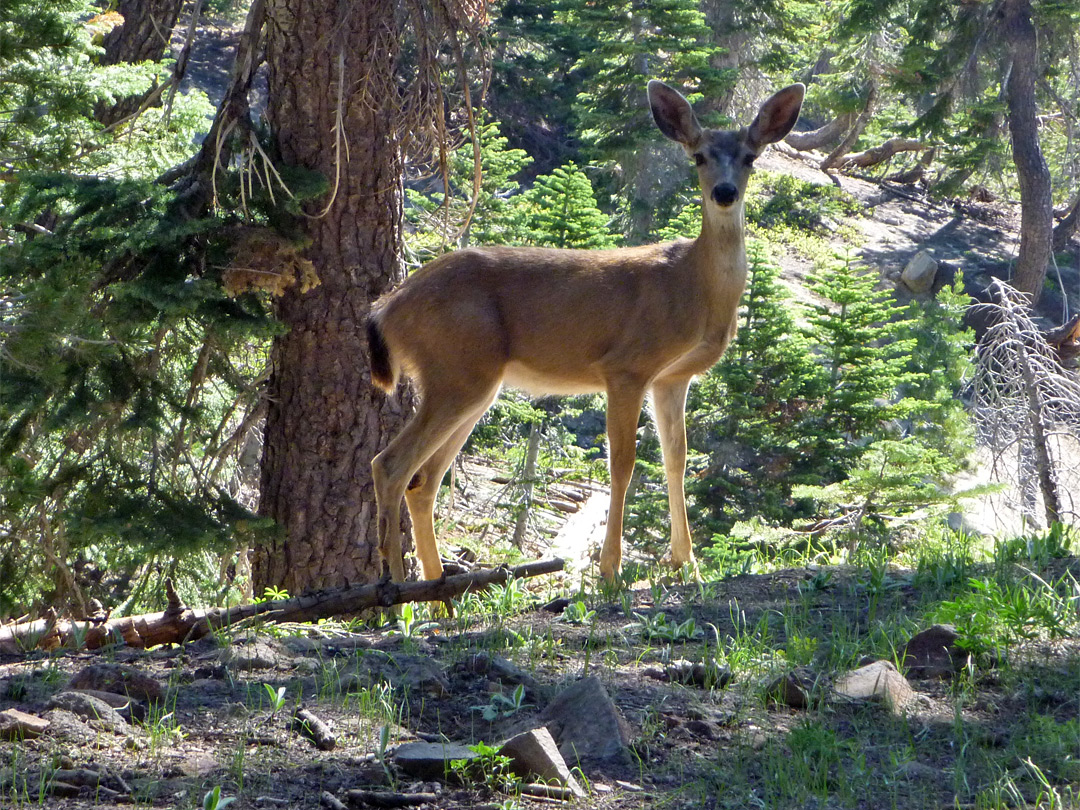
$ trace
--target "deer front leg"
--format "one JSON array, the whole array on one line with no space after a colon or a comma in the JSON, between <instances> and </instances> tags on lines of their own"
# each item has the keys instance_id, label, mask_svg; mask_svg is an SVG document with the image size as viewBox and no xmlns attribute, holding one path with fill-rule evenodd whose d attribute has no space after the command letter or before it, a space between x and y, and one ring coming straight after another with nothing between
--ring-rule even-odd
<instances>
[{"instance_id":1,"label":"deer front leg","mask_svg":"<svg viewBox=\"0 0 1080 810\"><path fill-rule=\"evenodd\" d=\"M671 543L670 562L677 570L686 565L695 566L695 562L686 509L684 486L686 455L685 404L690 379L660 380L653 385L652 394L656 422L661 444L668 491L671 529Z\"/></svg>"},{"instance_id":2,"label":"deer front leg","mask_svg":"<svg viewBox=\"0 0 1080 810\"><path fill-rule=\"evenodd\" d=\"M609 465L611 481L610 500L605 539L600 558L600 573L608 582L616 581L621 568L623 516L626 491L632 476L635 462L637 425L644 399L644 387L634 381L626 380L617 385L608 385L607 428L609 451Z\"/></svg>"}]
</instances>

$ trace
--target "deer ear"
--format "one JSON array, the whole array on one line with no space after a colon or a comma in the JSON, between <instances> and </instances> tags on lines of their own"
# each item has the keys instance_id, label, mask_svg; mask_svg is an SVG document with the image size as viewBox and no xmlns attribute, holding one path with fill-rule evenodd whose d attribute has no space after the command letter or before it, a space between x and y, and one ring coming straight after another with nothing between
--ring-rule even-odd
<instances>
[{"instance_id":1,"label":"deer ear","mask_svg":"<svg viewBox=\"0 0 1080 810\"><path fill-rule=\"evenodd\" d=\"M805 93L805 85L798 83L784 88L777 92L764 102L749 129L748 136L754 147L758 150L768 144L780 141L790 132L798 119Z\"/></svg>"},{"instance_id":2,"label":"deer ear","mask_svg":"<svg viewBox=\"0 0 1080 810\"><path fill-rule=\"evenodd\" d=\"M689 103L679 92L658 80L651 80L648 84L648 97L653 117L657 126L666 137L686 146L696 143L702 133L702 129Z\"/></svg>"}]
</instances>

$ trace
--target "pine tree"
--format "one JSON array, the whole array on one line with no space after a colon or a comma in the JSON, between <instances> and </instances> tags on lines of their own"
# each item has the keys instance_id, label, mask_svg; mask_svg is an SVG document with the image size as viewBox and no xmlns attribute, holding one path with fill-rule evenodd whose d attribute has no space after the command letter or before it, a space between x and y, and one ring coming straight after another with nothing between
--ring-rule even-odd
<instances>
[{"instance_id":1,"label":"pine tree","mask_svg":"<svg viewBox=\"0 0 1080 810\"><path fill-rule=\"evenodd\" d=\"M528 207L528 219L534 245L562 248L603 248L615 246L615 239L608 228L608 219L597 207L592 186L584 172L572 162L554 170L550 175L538 177L532 189L524 195Z\"/></svg>"},{"instance_id":2,"label":"pine tree","mask_svg":"<svg viewBox=\"0 0 1080 810\"><path fill-rule=\"evenodd\" d=\"M908 369L908 358L916 341L902 336L903 324L896 319L902 308L890 303L887 291L877 289L877 273L868 272L848 253L830 266L809 275L810 289L827 303L814 305L809 318L808 337L818 347L827 378L825 394L811 419L817 434L818 452L825 456L832 455L839 474L846 462L859 455L860 442L882 436L885 425L902 414L902 409L891 399L902 384L911 384L919 374Z\"/></svg>"},{"instance_id":3,"label":"pine tree","mask_svg":"<svg viewBox=\"0 0 1080 810\"><path fill-rule=\"evenodd\" d=\"M791 487L814 466L803 424L809 410L817 404L824 390L824 375L806 337L797 327L789 293L779 281L780 267L770 260L762 243L751 239L747 245L748 279L742 302L736 338L717 366L691 392L690 408L694 421L708 427L708 435L699 440L702 449L716 453L696 495L703 504L735 516L757 515L786 522L792 517Z\"/></svg>"},{"instance_id":4,"label":"pine tree","mask_svg":"<svg viewBox=\"0 0 1080 810\"><path fill-rule=\"evenodd\" d=\"M411 207L405 210L408 220L418 226L408 241L410 249L416 252L422 261L445 250L470 244L483 245L523 244L529 238L520 207L515 201L521 186L515 178L533 161L523 150L509 148L507 138L502 135L499 122L480 119L476 126L476 137L480 152L480 186L478 191L473 187L476 170L473 144L469 139L450 154L447 175L451 190L448 200L442 192L424 193L411 189L406 192ZM456 236L457 244L449 243ZM477 199L472 207L474 193Z\"/></svg>"},{"instance_id":5,"label":"pine tree","mask_svg":"<svg viewBox=\"0 0 1080 810\"><path fill-rule=\"evenodd\" d=\"M639 0L620 0L616 3L580 0L567 9L566 23L576 27L587 44L573 71L583 87L574 105L580 136L590 159L608 169L602 188L602 197L613 196L631 244L645 241L656 226L657 215L672 207L672 197L690 183L689 163L667 147L651 122L644 90L649 79L660 78L683 90L691 101L721 98L732 85L729 73L712 66L720 52L696 0L664 0L646 3ZM720 117L704 108L698 114L704 126L717 126Z\"/></svg>"}]
</instances>

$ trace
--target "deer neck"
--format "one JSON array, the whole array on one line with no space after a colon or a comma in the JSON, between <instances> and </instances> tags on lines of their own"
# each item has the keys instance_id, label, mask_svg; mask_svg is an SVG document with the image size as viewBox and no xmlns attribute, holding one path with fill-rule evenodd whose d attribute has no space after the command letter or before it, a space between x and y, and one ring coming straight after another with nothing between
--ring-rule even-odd
<instances>
[{"instance_id":1,"label":"deer neck","mask_svg":"<svg viewBox=\"0 0 1080 810\"><path fill-rule=\"evenodd\" d=\"M745 275L746 268L745 251L745 213L744 204L741 200L725 211L708 204L703 205L701 233L695 242L695 252L699 268L710 275L719 274L723 276L736 275Z\"/></svg>"}]
</instances>

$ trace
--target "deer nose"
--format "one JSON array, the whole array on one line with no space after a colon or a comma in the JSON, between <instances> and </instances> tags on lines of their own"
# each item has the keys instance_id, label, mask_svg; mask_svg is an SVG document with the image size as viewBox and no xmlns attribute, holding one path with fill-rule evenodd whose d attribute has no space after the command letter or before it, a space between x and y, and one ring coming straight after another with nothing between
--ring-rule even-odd
<instances>
[{"instance_id":1,"label":"deer nose","mask_svg":"<svg viewBox=\"0 0 1080 810\"><path fill-rule=\"evenodd\" d=\"M728 183L722 183L714 187L712 194L713 199L718 205L727 206L735 202L738 196L738 189L734 184Z\"/></svg>"}]
</instances>

